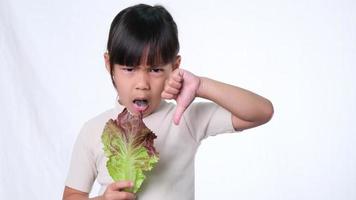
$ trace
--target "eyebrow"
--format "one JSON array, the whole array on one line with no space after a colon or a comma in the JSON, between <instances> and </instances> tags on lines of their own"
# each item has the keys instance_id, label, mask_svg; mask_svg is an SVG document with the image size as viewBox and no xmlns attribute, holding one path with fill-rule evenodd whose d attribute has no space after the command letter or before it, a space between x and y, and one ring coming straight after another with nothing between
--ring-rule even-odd
<instances>
[{"instance_id":1,"label":"eyebrow","mask_svg":"<svg viewBox=\"0 0 356 200\"><path fill-rule=\"evenodd\" d=\"M154 69L155 68L165 68L166 65L161 65L157 66L150 66L149 68L153 69L152 68Z\"/></svg>"},{"instance_id":2,"label":"eyebrow","mask_svg":"<svg viewBox=\"0 0 356 200\"><path fill-rule=\"evenodd\" d=\"M156 66L158 65L150 66L148 66L147 69L153 69L162 68L166 68L167 66L167 64L164 64L160 65ZM124 65L121 67L126 68L136 69L140 67L138 66L128 66Z\"/></svg>"}]
</instances>

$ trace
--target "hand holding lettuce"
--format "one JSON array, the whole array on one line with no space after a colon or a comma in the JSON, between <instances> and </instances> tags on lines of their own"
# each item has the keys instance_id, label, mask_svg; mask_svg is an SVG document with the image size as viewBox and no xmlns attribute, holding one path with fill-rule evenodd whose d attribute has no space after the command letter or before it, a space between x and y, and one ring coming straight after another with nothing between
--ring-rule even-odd
<instances>
[{"instance_id":1,"label":"hand holding lettuce","mask_svg":"<svg viewBox=\"0 0 356 200\"><path fill-rule=\"evenodd\" d=\"M144 172L152 170L152 169L158 161L158 153L153 146L154 142L153 141L157 136L150 130L146 127L140 116L132 116L125 108L115 120L110 119L106 124L101 138L104 146L104 150L105 154L108 158L107 165L108 172L114 181L130 180L135 184L129 192L136 193L146 177Z\"/></svg>"}]
</instances>

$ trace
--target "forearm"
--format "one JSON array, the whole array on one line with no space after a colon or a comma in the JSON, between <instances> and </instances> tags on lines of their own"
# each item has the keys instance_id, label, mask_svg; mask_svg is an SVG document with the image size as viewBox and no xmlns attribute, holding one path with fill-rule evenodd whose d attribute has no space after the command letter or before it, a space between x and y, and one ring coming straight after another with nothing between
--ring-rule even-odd
<instances>
[{"instance_id":1,"label":"forearm","mask_svg":"<svg viewBox=\"0 0 356 200\"><path fill-rule=\"evenodd\" d=\"M102 198L101 196L90 198L88 196L80 194L71 194L71 195L64 197L63 200L101 200Z\"/></svg>"},{"instance_id":2,"label":"forearm","mask_svg":"<svg viewBox=\"0 0 356 200\"><path fill-rule=\"evenodd\" d=\"M65 187L62 200L101 200L103 199L102 196L92 197L94 198L89 198L89 194L69 187Z\"/></svg>"},{"instance_id":3,"label":"forearm","mask_svg":"<svg viewBox=\"0 0 356 200\"><path fill-rule=\"evenodd\" d=\"M273 111L273 107L270 101L265 98L253 93L250 91L231 85L227 84L204 77L200 77L200 85L197 92L197 96L200 97L211 100L231 112L233 116L246 121L255 122L265 122L269 120Z\"/></svg>"},{"instance_id":4,"label":"forearm","mask_svg":"<svg viewBox=\"0 0 356 200\"><path fill-rule=\"evenodd\" d=\"M62 199L65 200L102 200L102 197L101 196L90 198L88 196L80 194L74 194L67 196Z\"/></svg>"}]
</instances>

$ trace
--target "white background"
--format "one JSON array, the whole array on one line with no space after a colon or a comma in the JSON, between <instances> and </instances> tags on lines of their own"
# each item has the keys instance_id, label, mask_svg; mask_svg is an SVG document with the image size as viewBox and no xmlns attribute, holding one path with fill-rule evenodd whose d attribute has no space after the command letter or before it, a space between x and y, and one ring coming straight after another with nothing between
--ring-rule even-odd
<instances>
[{"instance_id":1,"label":"white background","mask_svg":"<svg viewBox=\"0 0 356 200\"><path fill-rule=\"evenodd\" d=\"M268 98L273 102L275 110L274 118L266 125L237 134L228 134L209 138L202 143L196 158L196 199L302 200L356 200L356 130L355 126L356 110L356 2L351 0L311 0L289 1L280 0L224 1L201 1L142 1L163 4L171 12L178 26L181 45L182 67L202 76L206 76L248 89ZM110 1L64 0L58 1L38 0L32 1L0 0L0 189L0 199L61 199L73 143L82 124L95 115L113 106L116 96L103 63L103 58L109 27L112 19L120 10L139 1ZM97 192L96 186L92 194Z\"/></svg>"}]
</instances>

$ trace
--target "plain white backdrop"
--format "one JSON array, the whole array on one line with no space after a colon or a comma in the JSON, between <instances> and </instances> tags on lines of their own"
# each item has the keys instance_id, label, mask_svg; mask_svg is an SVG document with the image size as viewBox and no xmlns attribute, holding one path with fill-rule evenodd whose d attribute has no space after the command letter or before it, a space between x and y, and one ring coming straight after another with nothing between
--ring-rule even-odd
<instances>
[{"instance_id":1,"label":"plain white backdrop","mask_svg":"<svg viewBox=\"0 0 356 200\"><path fill-rule=\"evenodd\" d=\"M182 67L198 75L206 76L248 89L268 98L273 102L275 110L274 118L266 125L237 134L227 134L209 138L202 143L196 158L196 199L302 200L356 200L356 130L355 126L356 110L356 2L352 0L312 0L288 1L278 0L226 1L208 0L183 1L140 1L144 3L164 5L172 14L178 26L182 59ZM32 1L0 0L0 199L61 199L73 144L80 128L85 121L114 105L116 95L103 63L103 58L109 27L112 19L120 10L139 1L74 1L64 0L58 1L38 0ZM92 194L96 195L97 189L95 185Z\"/></svg>"}]
</instances>

